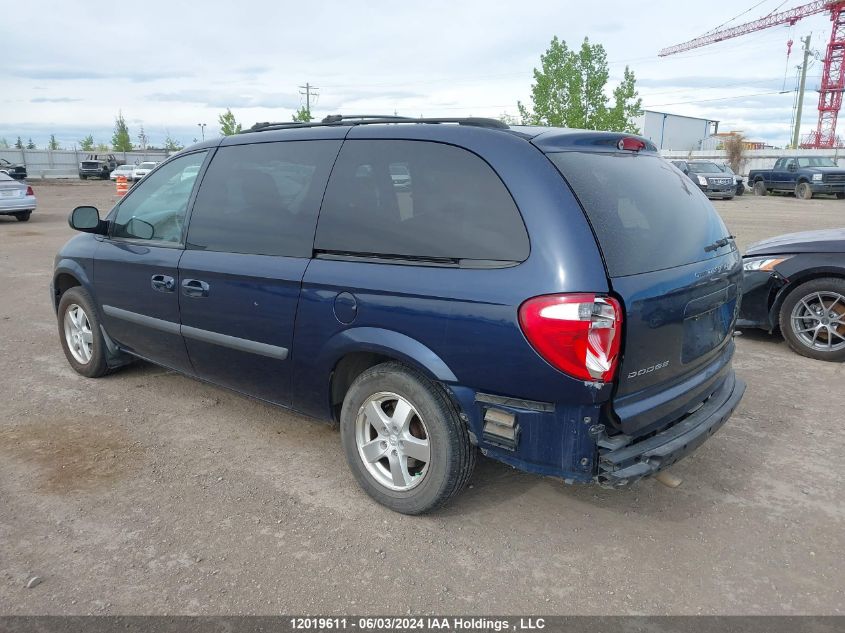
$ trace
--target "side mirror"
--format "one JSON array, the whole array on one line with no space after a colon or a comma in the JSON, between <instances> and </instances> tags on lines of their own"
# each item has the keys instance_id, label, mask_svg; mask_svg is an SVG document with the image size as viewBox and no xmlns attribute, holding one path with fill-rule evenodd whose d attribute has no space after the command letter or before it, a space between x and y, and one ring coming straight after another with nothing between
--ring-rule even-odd
<instances>
[{"instance_id":1,"label":"side mirror","mask_svg":"<svg viewBox=\"0 0 845 633\"><path fill-rule=\"evenodd\" d=\"M154 229L153 225L143 220L136 218L132 218L124 225L122 233L126 237L130 237L147 240L152 239L154 235Z\"/></svg>"},{"instance_id":2,"label":"side mirror","mask_svg":"<svg viewBox=\"0 0 845 633\"><path fill-rule=\"evenodd\" d=\"M78 231L99 234L107 234L107 223L100 220L98 208L91 206L77 206L71 213L68 219L69 224L71 228Z\"/></svg>"},{"instance_id":3,"label":"side mirror","mask_svg":"<svg viewBox=\"0 0 845 633\"><path fill-rule=\"evenodd\" d=\"M683 172L685 175L689 175L689 169L685 168L684 167Z\"/></svg>"}]
</instances>

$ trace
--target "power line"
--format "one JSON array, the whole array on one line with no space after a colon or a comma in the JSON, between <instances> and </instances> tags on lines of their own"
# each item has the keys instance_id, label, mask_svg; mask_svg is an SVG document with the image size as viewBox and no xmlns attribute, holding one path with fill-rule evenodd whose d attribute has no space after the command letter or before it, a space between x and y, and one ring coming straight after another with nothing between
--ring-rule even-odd
<instances>
[{"instance_id":1,"label":"power line","mask_svg":"<svg viewBox=\"0 0 845 633\"><path fill-rule=\"evenodd\" d=\"M668 103L658 104L647 104L641 107L646 108L662 107L676 105L692 104L719 101L723 101L746 98L759 96L772 95L789 94L793 92L791 89L786 91L774 91L740 95L730 97L726 97L707 99L701 99L686 101Z\"/></svg>"},{"instance_id":2,"label":"power line","mask_svg":"<svg viewBox=\"0 0 845 633\"><path fill-rule=\"evenodd\" d=\"M306 110L310 116L311 110L311 96L313 91L315 99L319 94L317 91L320 89L312 85L306 81L307 84L298 86L300 89L300 95L304 95L306 98Z\"/></svg>"}]
</instances>

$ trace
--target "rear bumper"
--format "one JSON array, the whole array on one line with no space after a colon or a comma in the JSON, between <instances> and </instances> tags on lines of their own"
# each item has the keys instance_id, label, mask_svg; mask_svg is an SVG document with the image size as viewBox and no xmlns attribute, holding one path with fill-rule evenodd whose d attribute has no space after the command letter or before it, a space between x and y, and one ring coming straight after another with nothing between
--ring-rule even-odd
<instances>
[{"instance_id":1,"label":"rear bumper","mask_svg":"<svg viewBox=\"0 0 845 633\"><path fill-rule=\"evenodd\" d=\"M616 448L605 448L599 450L598 479L600 483L617 487L626 485L644 477L652 475L672 465L693 451L721 427L736 409L745 391L746 384L731 371L722 384L704 403L700 408L666 429L650 437Z\"/></svg>"},{"instance_id":2,"label":"rear bumper","mask_svg":"<svg viewBox=\"0 0 845 633\"><path fill-rule=\"evenodd\" d=\"M27 196L17 199L6 199L0 200L0 214L11 214L35 210L37 204L34 196Z\"/></svg>"}]
</instances>

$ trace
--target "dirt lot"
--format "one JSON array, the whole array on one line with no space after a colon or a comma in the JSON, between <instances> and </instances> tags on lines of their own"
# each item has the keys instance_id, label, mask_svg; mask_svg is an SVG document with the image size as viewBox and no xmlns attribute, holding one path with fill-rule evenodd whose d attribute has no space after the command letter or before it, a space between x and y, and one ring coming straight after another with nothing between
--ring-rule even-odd
<instances>
[{"instance_id":1,"label":"dirt lot","mask_svg":"<svg viewBox=\"0 0 845 633\"><path fill-rule=\"evenodd\" d=\"M845 470L842 466L845 365L815 362L792 354L781 340L752 332L738 338L737 369L749 384L738 413L707 444L672 470L685 481L673 490L650 480L624 492L569 486L481 459L470 488L441 513L419 519L396 515L374 504L358 489L346 467L337 434L327 426L142 363L102 380L86 380L71 371L59 346L48 288L54 253L71 234L65 219L73 205L92 202L106 210L113 199L112 183L36 184L40 207L27 225L0 217L0 376L0 614L407 613L622 614L841 614L845 608ZM744 197L716 204L742 247L760 238L802 229L845 226L845 201ZM24 588L33 574L44 579L36 588Z\"/></svg>"}]
</instances>

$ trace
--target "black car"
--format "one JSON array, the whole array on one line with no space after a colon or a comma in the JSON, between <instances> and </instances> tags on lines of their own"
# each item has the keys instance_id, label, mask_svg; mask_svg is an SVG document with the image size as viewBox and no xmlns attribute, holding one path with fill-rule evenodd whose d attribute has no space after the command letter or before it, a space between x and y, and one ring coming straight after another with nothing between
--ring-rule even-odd
<instances>
[{"instance_id":1,"label":"black car","mask_svg":"<svg viewBox=\"0 0 845 633\"><path fill-rule=\"evenodd\" d=\"M708 198L732 199L736 194L736 180L733 174L727 174L721 166L712 161L696 160L697 161L676 160L670 162L690 178Z\"/></svg>"},{"instance_id":2,"label":"black car","mask_svg":"<svg viewBox=\"0 0 845 633\"><path fill-rule=\"evenodd\" d=\"M810 358L833 361L845 361L845 228L797 233L780 236L753 244L744 256L744 288L738 327L761 328L771 332L778 328L794 351Z\"/></svg>"},{"instance_id":3,"label":"black car","mask_svg":"<svg viewBox=\"0 0 845 633\"><path fill-rule=\"evenodd\" d=\"M5 159L0 158L0 172L4 172L16 180L24 180L27 176L27 170L25 165L13 163Z\"/></svg>"}]
</instances>

